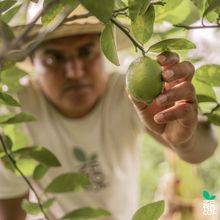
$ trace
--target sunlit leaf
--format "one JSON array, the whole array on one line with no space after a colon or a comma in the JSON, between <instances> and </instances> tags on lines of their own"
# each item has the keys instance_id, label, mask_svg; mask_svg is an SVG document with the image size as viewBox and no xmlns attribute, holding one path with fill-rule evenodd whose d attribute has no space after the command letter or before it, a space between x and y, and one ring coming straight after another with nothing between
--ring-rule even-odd
<instances>
[{"instance_id":1,"label":"sunlit leaf","mask_svg":"<svg viewBox=\"0 0 220 220\"><path fill-rule=\"evenodd\" d=\"M133 220L158 220L161 215L163 214L164 210L164 205L165 207L164 201L156 201L158 202L151 203L145 206L144 206L137 210L132 219Z\"/></svg>"},{"instance_id":2,"label":"sunlit leaf","mask_svg":"<svg viewBox=\"0 0 220 220\"><path fill-rule=\"evenodd\" d=\"M107 23L101 35L100 41L101 43L101 47L104 54L112 63L116 65L120 65L117 53L116 45L115 40L115 36L113 30L113 26L111 22L110 22L108 23Z\"/></svg>"},{"instance_id":3,"label":"sunlit leaf","mask_svg":"<svg viewBox=\"0 0 220 220\"><path fill-rule=\"evenodd\" d=\"M106 217L111 215L111 213L103 209L97 208L84 207L84 208L77 209L65 215L62 219L69 219L80 220L84 219L84 220L88 219L92 219L102 217Z\"/></svg>"},{"instance_id":4,"label":"sunlit leaf","mask_svg":"<svg viewBox=\"0 0 220 220\"><path fill-rule=\"evenodd\" d=\"M200 81L204 83L208 84L212 86L220 87L220 65L214 64L207 64L209 65L204 65L197 69L196 71L195 78Z\"/></svg>"},{"instance_id":5,"label":"sunlit leaf","mask_svg":"<svg viewBox=\"0 0 220 220\"><path fill-rule=\"evenodd\" d=\"M21 5L18 5L12 8L8 11L2 15L1 19L5 22L8 23L17 13L21 7L23 5L19 4Z\"/></svg>"},{"instance_id":6,"label":"sunlit leaf","mask_svg":"<svg viewBox=\"0 0 220 220\"><path fill-rule=\"evenodd\" d=\"M204 6L204 2L206 1L202 0L191 0L195 6L201 10L203 10Z\"/></svg>"},{"instance_id":7,"label":"sunlit leaf","mask_svg":"<svg viewBox=\"0 0 220 220\"><path fill-rule=\"evenodd\" d=\"M29 146L31 147L26 147L19 149L15 151L13 151L13 155L18 155L22 158L32 158L41 163L47 166L56 167L61 165L59 161L53 153L46 148L39 146Z\"/></svg>"},{"instance_id":8,"label":"sunlit leaf","mask_svg":"<svg viewBox=\"0 0 220 220\"><path fill-rule=\"evenodd\" d=\"M142 15L139 15L134 22L131 23L132 31L136 39L142 44L146 43L151 37L153 33L153 28L155 16L154 7L152 6L150 6L146 12Z\"/></svg>"},{"instance_id":9,"label":"sunlit leaf","mask_svg":"<svg viewBox=\"0 0 220 220\"><path fill-rule=\"evenodd\" d=\"M114 0L97 0L93 1L89 0L80 0L81 4L86 8L87 8L89 12L90 12L95 16L101 21L104 23L108 22L110 19L111 18L114 7Z\"/></svg>"},{"instance_id":10,"label":"sunlit leaf","mask_svg":"<svg viewBox=\"0 0 220 220\"><path fill-rule=\"evenodd\" d=\"M1 13L7 10L14 5L17 1L11 0L3 0L5 1L1 1L0 4L0 13Z\"/></svg>"},{"instance_id":11,"label":"sunlit leaf","mask_svg":"<svg viewBox=\"0 0 220 220\"><path fill-rule=\"evenodd\" d=\"M67 192L80 191L90 186L90 181L83 175L79 173L76 173L73 172L69 173L63 174L57 177L47 186L45 191L47 192L60 193Z\"/></svg>"},{"instance_id":12,"label":"sunlit leaf","mask_svg":"<svg viewBox=\"0 0 220 220\"><path fill-rule=\"evenodd\" d=\"M37 215L43 212L41 210L38 203L34 203L29 201L26 199L25 198L22 202L22 209L25 210L26 213L33 215ZM42 205L45 212L49 209L54 202L56 200L52 199L48 199L47 201L43 202L43 204Z\"/></svg>"},{"instance_id":13,"label":"sunlit leaf","mask_svg":"<svg viewBox=\"0 0 220 220\"><path fill-rule=\"evenodd\" d=\"M69 9L69 12L73 11L79 4L79 1L77 0L62 0L53 5L41 18L42 23L43 25L47 25L51 22L59 15L63 12L66 7L70 8Z\"/></svg>"},{"instance_id":14,"label":"sunlit leaf","mask_svg":"<svg viewBox=\"0 0 220 220\"><path fill-rule=\"evenodd\" d=\"M10 95L4 92L0 92L0 100L5 104L11 106L19 107L21 106L18 102L17 100L16 100Z\"/></svg>"},{"instance_id":15,"label":"sunlit leaf","mask_svg":"<svg viewBox=\"0 0 220 220\"><path fill-rule=\"evenodd\" d=\"M149 47L148 51L154 52L158 52L178 50L183 50L192 49L196 48L195 44L190 41L186 39L180 38L176 38L172 39L169 39L161 41Z\"/></svg>"},{"instance_id":16,"label":"sunlit leaf","mask_svg":"<svg viewBox=\"0 0 220 220\"><path fill-rule=\"evenodd\" d=\"M35 169L33 173L33 179L38 180L42 178L46 173L48 170L48 166L46 166L43 164L39 164Z\"/></svg>"},{"instance_id":17,"label":"sunlit leaf","mask_svg":"<svg viewBox=\"0 0 220 220\"><path fill-rule=\"evenodd\" d=\"M4 118L3 119L2 121L2 118L0 118L0 123L5 124L14 124L19 123L28 122L36 120L33 116L27 113L23 112L20 113L16 114L11 114L3 115L3 117L5 116L6 117L4 121ZM8 115L9 117L9 118L7 117Z\"/></svg>"},{"instance_id":18,"label":"sunlit leaf","mask_svg":"<svg viewBox=\"0 0 220 220\"><path fill-rule=\"evenodd\" d=\"M219 7L220 7L220 1L218 0L212 0L208 7L206 8L203 14L203 18L210 12Z\"/></svg>"},{"instance_id":19,"label":"sunlit leaf","mask_svg":"<svg viewBox=\"0 0 220 220\"><path fill-rule=\"evenodd\" d=\"M114 9L118 10L117 9L125 8L127 5L121 0L115 0L115 4Z\"/></svg>"},{"instance_id":20,"label":"sunlit leaf","mask_svg":"<svg viewBox=\"0 0 220 220\"><path fill-rule=\"evenodd\" d=\"M220 108L217 108L213 113L209 114L208 115L208 120L209 122L218 126L220 126Z\"/></svg>"}]
</instances>

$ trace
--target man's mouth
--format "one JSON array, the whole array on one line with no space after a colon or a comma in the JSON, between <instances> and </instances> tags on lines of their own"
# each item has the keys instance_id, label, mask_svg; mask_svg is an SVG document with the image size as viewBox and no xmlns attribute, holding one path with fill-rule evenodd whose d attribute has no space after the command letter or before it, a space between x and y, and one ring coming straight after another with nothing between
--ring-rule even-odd
<instances>
[{"instance_id":1,"label":"man's mouth","mask_svg":"<svg viewBox=\"0 0 220 220\"><path fill-rule=\"evenodd\" d=\"M86 90L91 89L91 85L87 84L82 84L78 83L80 84L72 84L64 87L63 90L65 92L78 92Z\"/></svg>"}]
</instances>

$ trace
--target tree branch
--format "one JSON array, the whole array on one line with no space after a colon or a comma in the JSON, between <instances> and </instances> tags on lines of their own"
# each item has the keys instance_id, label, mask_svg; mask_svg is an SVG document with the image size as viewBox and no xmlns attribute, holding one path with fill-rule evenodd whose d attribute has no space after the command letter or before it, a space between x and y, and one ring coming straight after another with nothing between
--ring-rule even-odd
<instances>
[{"instance_id":1,"label":"tree branch","mask_svg":"<svg viewBox=\"0 0 220 220\"><path fill-rule=\"evenodd\" d=\"M68 17L63 21L66 22L73 21L79 19L83 19L87 18L91 16L94 16L90 13L84 13L86 14L78 15L74 15L70 17Z\"/></svg>"},{"instance_id":2,"label":"tree branch","mask_svg":"<svg viewBox=\"0 0 220 220\"><path fill-rule=\"evenodd\" d=\"M49 220L49 218L44 210L43 206L38 195L36 191L29 180L28 179L22 172L17 165L15 160L14 159L8 151L7 147L4 141L3 136L4 135L0 134L0 141L2 145L4 151L7 157L11 163L12 165L19 173L25 181L29 187L33 192L37 199L39 207L44 216L45 219Z\"/></svg>"},{"instance_id":3,"label":"tree branch","mask_svg":"<svg viewBox=\"0 0 220 220\"><path fill-rule=\"evenodd\" d=\"M144 49L141 44L138 43L135 39L130 33L117 19L113 18L111 18L111 22L117 26L131 41L135 47L136 48L137 48L141 51L144 56L146 52Z\"/></svg>"},{"instance_id":4,"label":"tree branch","mask_svg":"<svg viewBox=\"0 0 220 220\"><path fill-rule=\"evenodd\" d=\"M182 28L189 30L192 29L199 29L214 28L220 28L220 25L205 25L193 26L179 25L177 24L172 26Z\"/></svg>"}]
</instances>

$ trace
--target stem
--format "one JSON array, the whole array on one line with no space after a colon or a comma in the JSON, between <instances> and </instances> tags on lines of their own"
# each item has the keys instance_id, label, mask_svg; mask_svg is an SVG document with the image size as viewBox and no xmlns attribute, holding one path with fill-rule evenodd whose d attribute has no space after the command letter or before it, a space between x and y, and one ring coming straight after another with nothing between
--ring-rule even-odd
<instances>
[{"instance_id":1,"label":"stem","mask_svg":"<svg viewBox=\"0 0 220 220\"><path fill-rule=\"evenodd\" d=\"M123 26L117 19L113 18L111 18L111 22L115 24L126 36L130 39L135 47L136 48L137 48L141 51L144 56L146 52L142 46L142 45L137 42L134 37L130 35L129 31L124 27Z\"/></svg>"},{"instance_id":2,"label":"stem","mask_svg":"<svg viewBox=\"0 0 220 220\"><path fill-rule=\"evenodd\" d=\"M172 26L177 27L183 28L188 30L193 29L199 29L214 28L220 28L220 25L207 25L209 26L203 25L197 26L193 26L179 25L177 24Z\"/></svg>"},{"instance_id":3,"label":"stem","mask_svg":"<svg viewBox=\"0 0 220 220\"><path fill-rule=\"evenodd\" d=\"M45 219L49 220L49 218L44 210L43 206L38 195L36 191L29 180L28 179L22 172L17 165L15 160L14 159L8 151L7 147L4 141L2 134L0 134L0 141L3 147L3 149L6 154L6 155L11 163L12 163L13 166L19 173L25 181L29 187L33 192L37 199L39 207L44 216Z\"/></svg>"},{"instance_id":4,"label":"stem","mask_svg":"<svg viewBox=\"0 0 220 220\"><path fill-rule=\"evenodd\" d=\"M90 14L92 13L84 13L86 14L78 15L74 15L65 19L64 22L74 21L74 20L87 18L94 15Z\"/></svg>"}]
</instances>

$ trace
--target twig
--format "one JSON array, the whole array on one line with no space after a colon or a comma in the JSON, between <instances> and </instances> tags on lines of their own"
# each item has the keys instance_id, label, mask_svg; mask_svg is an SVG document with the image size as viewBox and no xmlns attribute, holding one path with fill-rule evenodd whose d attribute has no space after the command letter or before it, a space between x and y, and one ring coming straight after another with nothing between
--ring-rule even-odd
<instances>
[{"instance_id":1,"label":"twig","mask_svg":"<svg viewBox=\"0 0 220 220\"><path fill-rule=\"evenodd\" d=\"M90 13L84 13L86 14L78 15L74 15L70 17L68 17L63 21L66 22L73 21L79 19L83 19L87 18L91 16L94 16Z\"/></svg>"},{"instance_id":2,"label":"twig","mask_svg":"<svg viewBox=\"0 0 220 220\"><path fill-rule=\"evenodd\" d=\"M213 28L220 28L220 24L218 25L207 25L193 26L179 25L177 24L172 26L177 27L183 28L188 30L193 29L198 29Z\"/></svg>"},{"instance_id":3,"label":"twig","mask_svg":"<svg viewBox=\"0 0 220 220\"><path fill-rule=\"evenodd\" d=\"M22 172L17 165L15 160L14 159L8 151L7 147L4 141L2 134L0 134L0 141L3 147L3 149L6 154L6 155L11 163L12 163L13 166L19 173L25 181L29 187L33 192L37 199L39 207L45 218L45 219L49 220L49 218L45 212L42 204L38 195L36 191L29 180L28 179Z\"/></svg>"},{"instance_id":4,"label":"twig","mask_svg":"<svg viewBox=\"0 0 220 220\"><path fill-rule=\"evenodd\" d=\"M117 19L113 18L111 18L111 22L115 24L125 35L129 38L135 47L136 48L137 48L141 51L144 56L146 52L142 46L142 45L137 42L134 37L130 34L128 30L124 27L123 26Z\"/></svg>"},{"instance_id":5,"label":"twig","mask_svg":"<svg viewBox=\"0 0 220 220\"><path fill-rule=\"evenodd\" d=\"M166 5L166 2L160 1L155 1L157 2L152 2L151 5L161 5L162 6Z\"/></svg>"}]
</instances>

